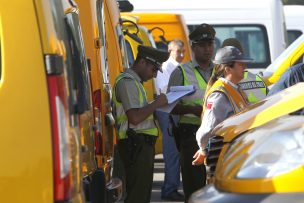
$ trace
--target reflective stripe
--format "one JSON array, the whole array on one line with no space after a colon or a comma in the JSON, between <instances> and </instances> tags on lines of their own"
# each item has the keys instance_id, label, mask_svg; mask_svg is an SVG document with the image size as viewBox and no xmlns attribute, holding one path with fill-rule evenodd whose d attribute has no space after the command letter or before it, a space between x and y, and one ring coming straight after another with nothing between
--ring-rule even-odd
<instances>
[{"instance_id":1,"label":"reflective stripe","mask_svg":"<svg viewBox=\"0 0 304 203\"><path fill-rule=\"evenodd\" d=\"M191 61L180 66L183 76L184 80L184 84L185 86L190 85L194 85L196 89L195 93L183 98L181 101L182 105L189 106L193 106L202 105L203 103L203 98L207 85L207 83L196 68L194 67L193 66ZM185 123L189 124L200 125L201 121L201 118L196 116L193 114L185 114L180 116L180 123Z\"/></svg>"},{"instance_id":2,"label":"reflective stripe","mask_svg":"<svg viewBox=\"0 0 304 203\"><path fill-rule=\"evenodd\" d=\"M127 118L126 114L123 115L116 118L117 122L118 123L122 123L122 122L127 120Z\"/></svg>"},{"instance_id":3,"label":"reflective stripe","mask_svg":"<svg viewBox=\"0 0 304 203\"><path fill-rule=\"evenodd\" d=\"M245 71L244 76L244 78L239 84L247 95L248 99L250 103L255 103L266 98L267 92L268 91L267 86L263 80L259 75L256 75L248 71Z\"/></svg>"},{"instance_id":4,"label":"reflective stripe","mask_svg":"<svg viewBox=\"0 0 304 203\"><path fill-rule=\"evenodd\" d=\"M128 136L126 136L126 132L128 128L129 127L137 131L135 132L148 134L154 136L158 136L158 130L156 126L155 125L153 115L151 115L146 119L138 125L134 125L130 123L128 123L127 115L126 115L121 102L118 101L116 95L116 86L120 80L124 78L128 78L132 79L135 83L139 93L139 98L140 106L142 107L146 105L147 103L147 98L145 90L142 84L136 81L136 80L131 74L127 73L123 73L118 76L118 77L115 82L115 84L113 90L113 97L114 105L113 110L115 114L116 126L116 127L118 134L118 138L120 139L124 139Z\"/></svg>"},{"instance_id":5,"label":"reflective stripe","mask_svg":"<svg viewBox=\"0 0 304 203\"><path fill-rule=\"evenodd\" d=\"M248 105L246 101L238 91L228 84L221 80L217 80L209 90L206 95L206 99L207 98L214 92L218 91L224 93L227 97L229 99L230 103L232 106L235 114L246 108ZM205 100L203 107L203 112L205 111L207 99Z\"/></svg>"},{"instance_id":6,"label":"reflective stripe","mask_svg":"<svg viewBox=\"0 0 304 203\"><path fill-rule=\"evenodd\" d=\"M139 133L150 134L148 135L158 136L158 129L156 128L152 128L148 129L144 129L136 131Z\"/></svg>"}]
</instances>

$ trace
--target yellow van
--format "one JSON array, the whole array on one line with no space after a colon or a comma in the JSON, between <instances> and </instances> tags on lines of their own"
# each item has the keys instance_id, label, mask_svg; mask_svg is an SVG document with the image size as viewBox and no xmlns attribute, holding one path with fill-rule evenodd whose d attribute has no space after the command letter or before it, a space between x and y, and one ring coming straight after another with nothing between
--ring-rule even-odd
<instances>
[{"instance_id":1,"label":"yellow van","mask_svg":"<svg viewBox=\"0 0 304 203\"><path fill-rule=\"evenodd\" d=\"M130 13L124 13L121 15L128 16L133 16L137 18L137 24L141 25L146 27L153 36L155 42L157 47L167 50L167 48L164 44L164 39L169 42L175 39L181 39L185 44L185 56L183 62L191 60L191 50L189 41L188 36L189 35L188 30L182 15L178 14L166 13L139 13L134 12Z\"/></svg>"},{"instance_id":2,"label":"yellow van","mask_svg":"<svg viewBox=\"0 0 304 203\"><path fill-rule=\"evenodd\" d=\"M97 164L99 173L95 174L94 178L100 177L103 181L94 186L97 190L89 191L95 200L98 197L106 202L118 201L121 197L122 191L122 185L121 180L112 178L113 156L114 147L116 138L114 130L114 120L111 109L111 90L109 74L109 69L107 61L108 57L106 53L105 22L103 14L105 7L105 3L100 0L77 0L80 11L80 19L83 31L84 43L86 49L86 53L90 66L90 73L92 85L94 114L94 118L96 127L95 138L95 152L97 160Z\"/></svg>"},{"instance_id":3,"label":"yellow van","mask_svg":"<svg viewBox=\"0 0 304 203\"><path fill-rule=\"evenodd\" d=\"M120 12L117 6L117 2L112 0L105 0L104 16L105 20L105 24L106 44L107 44L106 49L108 57L108 64L109 68L110 82L111 86L113 86L115 82L116 77L121 73L127 68L129 67L124 36L122 32L121 23Z\"/></svg>"},{"instance_id":4,"label":"yellow van","mask_svg":"<svg viewBox=\"0 0 304 203\"><path fill-rule=\"evenodd\" d=\"M82 75L82 80L77 80L75 85L83 90L83 94L76 94L77 99L81 105L76 106L79 117L79 121L81 134L82 154L82 158L83 162L82 164L84 176L92 175L96 169L96 165L94 151L94 123L93 116L92 99L90 78L89 73L89 69L85 52L85 48L83 42L82 36L82 32L79 19L79 11L75 2L62 0L64 7L65 16L68 33L72 39L70 42L70 45L73 49L73 56L72 65L79 68L78 72L74 74Z\"/></svg>"},{"instance_id":5,"label":"yellow van","mask_svg":"<svg viewBox=\"0 0 304 203\"><path fill-rule=\"evenodd\" d=\"M67 29L67 33L71 39L69 43L72 49L72 65L75 69L75 73L76 77L81 76L81 79L77 79L73 85L77 86L78 88L82 90L82 93L78 92L74 93L79 104L75 106L76 110L79 115L79 124L81 135L81 148L82 168L83 174L82 178L83 184L85 191L86 199L88 199L88 194L92 194L95 187L93 184L98 175L97 166L95 158L95 132L96 128L94 125L91 86L89 71L89 67L87 61L82 35L82 29L80 24L79 15L79 9L74 1L68 1L62 0L65 16L64 16Z\"/></svg>"},{"instance_id":6,"label":"yellow van","mask_svg":"<svg viewBox=\"0 0 304 203\"><path fill-rule=\"evenodd\" d=\"M76 73L78 69L72 66L72 48L69 43L72 39L68 32L63 7L61 1L25 0L21 1L13 0L0 0L0 55L1 59L0 70L1 75L0 82L0 91L1 113L0 117L1 139L1 158L3 165L0 170L0 189L1 193L0 202L44 203L65 202L84 203L83 193L81 188L80 145L80 132L78 126L78 113L75 109L83 107L80 101L75 97L75 93L84 94L84 90L74 85L79 80L83 80L82 75Z\"/></svg>"}]
</instances>

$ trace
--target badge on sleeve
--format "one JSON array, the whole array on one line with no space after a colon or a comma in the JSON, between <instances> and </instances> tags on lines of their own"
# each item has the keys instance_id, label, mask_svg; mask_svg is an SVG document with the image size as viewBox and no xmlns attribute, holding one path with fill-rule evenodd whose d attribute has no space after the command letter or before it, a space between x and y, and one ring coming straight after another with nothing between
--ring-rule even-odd
<instances>
[{"instance_id":1,"label":"badge on sleeve","mask_svg":"<svg viewBox=\"0 0 304 203\"><path fill-rule=\"evenodd\" d=\"M207 109L211 109L213 105L213 102L207 102Z\"/></svg>"}]
</instances>

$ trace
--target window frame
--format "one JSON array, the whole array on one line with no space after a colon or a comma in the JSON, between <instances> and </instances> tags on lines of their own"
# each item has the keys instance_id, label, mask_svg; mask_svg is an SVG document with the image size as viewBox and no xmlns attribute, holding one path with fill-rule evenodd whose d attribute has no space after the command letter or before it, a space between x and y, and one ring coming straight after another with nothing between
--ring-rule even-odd
<instances>
[{"instance_id":1,"label":"window frame","mask_svg":"<svg viewBox=\"0 0 304 203\"><path fill-rule=\"evenodd\" d=\"M266 45L264 46L265 48L265 55L266 53L265 62L260 63L253 61L252 63L248 63L248 69L261 68L265 68L272 63L271 62L270 47L268 35L267 30L265 26L261 24L211 24L214 28L215 30L219 28L236 28L234 27L240 28L244 27L245 28L257 28L262 31L261 32ZM199 25L195 25L193 24L191 25L187 25L190 33ZM255 60L254 56L248 55L251 57ZM234 36L229 36L228 38L232 37L237 38ZM222 42L224 40L223 38Z\"/></svg>"}]
</instances>

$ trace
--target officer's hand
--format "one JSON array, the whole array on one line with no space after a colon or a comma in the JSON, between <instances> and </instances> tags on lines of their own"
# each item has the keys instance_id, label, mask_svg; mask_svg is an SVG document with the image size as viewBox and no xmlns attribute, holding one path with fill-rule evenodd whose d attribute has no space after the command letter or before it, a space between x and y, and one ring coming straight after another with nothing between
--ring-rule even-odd
<instances>
[{"instance_id":1,"label":"officer's hand","mask_svg":"<svg viewBox=\"0 0 304 203\"><path fill-rule=\"evenodd\" d=\"M195 155L193 157L194 159L192 163L192 165L200 165L204 164L204 161L206 156L204 152L200 149L195 153Z\"/></svg>"},{"instance_id":2,"label":"officer's hand","mask_svg":"<svg viewBox=\"0 0 304 203\"><path fill-rule=\"evenodd\" d=\"M168 104L168 102L167 98L165 94L161 93L155 100L156 103L157 101L157 106L160 107Z\"/></svg>"},{"instance_id":3,"label":"officer's hand","mask_svg":"<svg viewBox=\"0 0 304 203\"><path fill-rule=\"evenodd\" d=\"M194 106L190 107L192 108L191 111L193 112L190 112L198 117L201 117L202 110L202 106L196 105L198 106Z\"/></svg>"}]
</instances>

